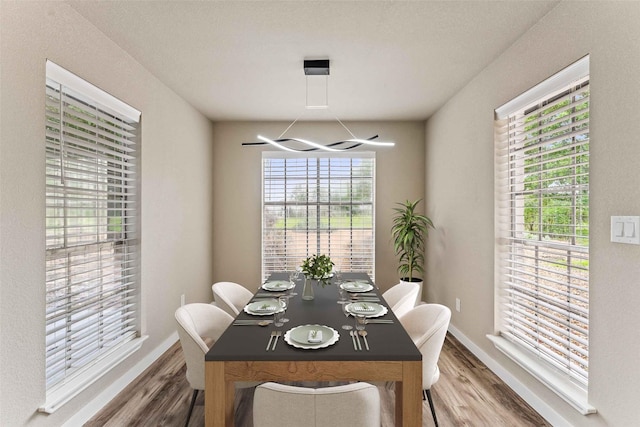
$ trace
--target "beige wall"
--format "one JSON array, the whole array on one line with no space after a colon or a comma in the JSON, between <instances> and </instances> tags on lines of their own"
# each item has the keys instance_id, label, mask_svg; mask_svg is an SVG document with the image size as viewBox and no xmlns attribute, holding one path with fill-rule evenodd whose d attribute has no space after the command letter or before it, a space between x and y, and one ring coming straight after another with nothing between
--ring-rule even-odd
<instances>
[{"instance_id":1,"label":"beige wall","mask_svg":"<svg viewBox=\"0 0 640 427\"><path fill-rule=\"evenodd\" d=\"M1 2L0 7L0 143L0 326L0 426L36 425L41 426L59 426L172 335L175 331L174 311L179 305L181 294L186 294L187 302L211 300L212 173L211 169L212 125L65 3L58 2ZM142 222L141 295L143 332L149 336L142 349L53 415L38 414L35 410L45 402L44 367L44 194L44 106L45 62L47 58L68 69L142 111L141 218Z\"/></svg>"},{"instance_id":2,"label":"beige wall","mask_svg":"<svg viewBox=\"0 0 640 427\"><path fill-rule=\"evenodd\" d=\"M429 240L428 272L428 298L453 308L456 296L462 299L461 313L453 311L452 324L477 346L528 387L553 411L572 425L589 426L636 426L640 417L640 370L638 366L640 344L638 303L640 299L640 246L609 243L610 215L640 215L640 148L637 125L640 108L640 2L562 2L523 37L473 80L428 121L426 128L426 168L427 212L439 226L437 237ZM599 414L582 416L495 350L484 335L494 333L493 228L493 110L512 98L586 54L591 54L591 189L590 374L589 398Z\"/></svg>"},{"instance_id":3,"label":"beige wall","mask_svg":"<svg viewBox=\"0 0 640 427\"><path fill-rule=\"evenodd\" d=\"M269 148L255 147L243 147L241 143L256 141L258 134L275 137L281 134L290 123L227 122L215 124L213 173L214 187L214 261L214 281L236 281L253 290L260 284L261 264L261 151ZM395 148L376 148L376 281L381 288L385 289L398 282L397 265L390 237L391 218L395 202L424 197L424 126L422 122L359 122L346 124L357 137L368 137L378 134L381 141L395 141ZM285 135L311 139L315 141L331 142L349 137L337 122L307 122L297 124ZM419 206L424 210L424 203Z\"/></svg>"}]
</instances>

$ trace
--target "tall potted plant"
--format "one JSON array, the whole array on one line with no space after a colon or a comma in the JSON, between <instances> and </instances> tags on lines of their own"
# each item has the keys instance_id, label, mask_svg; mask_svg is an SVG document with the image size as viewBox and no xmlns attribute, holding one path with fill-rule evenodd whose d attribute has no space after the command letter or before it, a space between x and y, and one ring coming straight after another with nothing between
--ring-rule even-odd
<instances>
[{"instance_id":1,"label":"tall potted plant","mask_svg":"<svg viewBox=\"0 0 640 427\"><path fill-rule=\"evenodd\" d=\"M415 273L424 273L424 262L425 240L428 235L429 228L434 228L431 219L424 215L415 212L416 207L421 200L420 199L413 202L408 200L403 203L396 203L401 206L394 208L395 214L393 218L393 224L391 229L394 242L394 251L399 257L399 262L398 271L401 275L401 280L411 282L422 282L422 279L415 277Z\"/></svg>"}]
</instances>

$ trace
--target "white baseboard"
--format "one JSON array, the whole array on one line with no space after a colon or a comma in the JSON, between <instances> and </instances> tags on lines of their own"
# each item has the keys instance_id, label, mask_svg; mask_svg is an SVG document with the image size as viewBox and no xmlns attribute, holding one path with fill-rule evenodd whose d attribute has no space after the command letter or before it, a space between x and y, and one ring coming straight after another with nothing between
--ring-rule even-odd
<instances>
[{"instance_id":1,"label":"white baseboard","mask_svg":"<svg viewBox=\"0 0 640 427\"><path fill-rule=\"evenodd\" d=\"M62 427L74 427L83 425L97 413L119 393L145 370L150 366L178 340L177 332L173 332L170 336L135 365L130 370L115 381L95 398L82 408L73 416L64 423Z\"/></svg>"},{"instance_id":2,"label":"white baseboard","mask_svg":"<svg viewBox=\"0 0 640 427\"><path fill-rule=\"evenodd\" d=\"M493 372L522 398L546 420L555 427L572 427L572 424L568 421L527 387L494 359L485 352L459 330L454 326L450 324L448 330L453 336L457 339L472 353L479 359Z\"/></svg>"}]
</instances>

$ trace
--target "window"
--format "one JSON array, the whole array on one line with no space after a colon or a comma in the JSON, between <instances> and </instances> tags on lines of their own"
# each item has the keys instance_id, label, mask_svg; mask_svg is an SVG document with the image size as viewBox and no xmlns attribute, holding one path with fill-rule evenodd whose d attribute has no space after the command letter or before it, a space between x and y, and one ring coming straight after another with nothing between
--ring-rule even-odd
<instances>
[{"instance_id":1,"label":"window","mask_svg":"<svg viewBox=\"0 0 640 427\"><path fill-rule=\"evenodd\" d=\"M585 58L496 111L496 231L498 328L499 335L515 347L501 346L511 356L523 350L526 357L532 357L532 364L517 360L557 391L561 388L556 381L542 374L546 366L552 374L586 395L588 380L589 276L589 91L588 58ZM585 412L584 404L577 404L574 399L573 404Z\"/></svg>"},{"instance_id":2,"label":"window","mask_svg":"<svg viewBox=\"0 0 640 427\"><path fill-rule=\"evenodd\" d=\"M315 254L328 254L339 270L365 272L374 277L374 194L375 154L362 152L304 156L288 153L277 153L263 152L263 239L262 272L264 280L271 272L292 270L299 266L306 257Z\"/></svg>"},{"instance_id":3,"label":"window","mask_svg":"<svg viewBox=\"0 0 640 427\"><path fill-rule=\"evenodd\" d=\"M132 351L129 343L138 337L137 300L138 282L137 157L137 133L139 113L114 98L48 61L46 87L46 379L48 407L40 409L50 413L80 390L89 377L95 378L104 372L104 364L113 364L118 355Z\"/></svg>"}]
</instances>

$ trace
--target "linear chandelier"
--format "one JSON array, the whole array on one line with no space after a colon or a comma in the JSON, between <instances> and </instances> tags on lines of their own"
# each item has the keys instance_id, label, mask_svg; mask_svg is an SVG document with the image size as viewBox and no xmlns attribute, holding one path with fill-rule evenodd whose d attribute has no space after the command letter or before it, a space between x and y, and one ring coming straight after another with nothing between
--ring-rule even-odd
<instances>
[{"instance_id":1,"label":"linear chandelier","mask_svg":"<svg viewBox=\"0 0 640 427\"><path fill-rule=\"evenodd\" d=\"M292 152L306 152L318 150L332 152L343 152L364 145L383 147L392 147L396 143L390 142L374 141L378 138L378 134L366 139L357 138L341 120L334 115L335 120L347 131L351 138L326 144L322 144L301 138L284 138L284 134L299 120L306 110L311 109L328 109L328 88L329 60L304 60L304 70L306 77L306 108L282 133L278 138L273 139L260 135L257 136L258 142L252 142L242 143L243 146L271 145L282 150ZM313 85L310 85L310 76L324 76L324 88L320 88L316 95L320 93L320 98L325 97L321 103L313 104L313 96L309 96L313 89Z\"/></svg>"}]
</instances>

